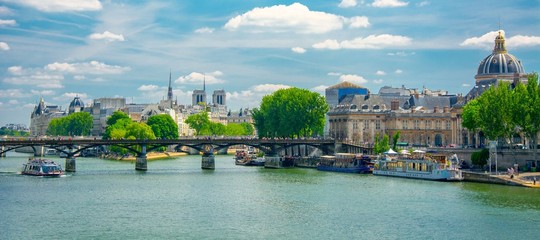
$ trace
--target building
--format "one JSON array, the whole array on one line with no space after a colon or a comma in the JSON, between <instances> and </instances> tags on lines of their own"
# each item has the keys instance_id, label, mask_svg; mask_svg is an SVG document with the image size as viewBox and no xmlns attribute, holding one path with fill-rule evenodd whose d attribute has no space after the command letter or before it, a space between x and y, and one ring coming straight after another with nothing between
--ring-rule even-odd
<instances>
[{"instance_id":1,"label":"building","mask_svg":"<svg viewBox=\"0 0 540 240\"><path fill-rule=\"evenodd\" d=\"M387 86L381 88L378 94L371 94L369 90L360 92L361 87L344 82L328 88L326 92L327 101L331 108L327 114L328 122L328 136L360 144L373 144L376 136L386 134L390 136L400 131L400 140L404 145L415 146L463 146L472 145L479 146L486 143L481 133L474 133L469 131L461 126L461 118L462 108L468 101L477 97L490 87L503 82L507 82L514 85L527 82L527 76L520 60L506 51L504 35L500 32L496 38L493 52L480 62L475 80L475 85L465 97L458 95L450 95L447 91L441 90L432 91L424 87L421 91L416 89L398 88L394 88Z\"/></svg>"},{"instance_id":2,"label":"building","mask_svg":"<svg viewBox=\"0 0 540 240\"><path fill-rule=\"evenodd\" d=\"M100 136L104 133L107 126L107 121L108 117L112 115L114 112L124 108L126 105L126 98L100 98L98 99L94 99L93 104L88 108L93 117L93 121L92 136Z\"/></svg>"},{"instance_id":3,"label":"building","mask_svg":"<svg viewBox=\"0 0 540 240\"><path fill-rule=\"evenodd\" d=\"M39 103L35 107L31 114L30 129L30 136L41 136L45 135L49 124L53 119L62 117L67 116L67 112L60 107L55 105L46 105L42 97L41 96Z\"/></svg>"}]
</instances>

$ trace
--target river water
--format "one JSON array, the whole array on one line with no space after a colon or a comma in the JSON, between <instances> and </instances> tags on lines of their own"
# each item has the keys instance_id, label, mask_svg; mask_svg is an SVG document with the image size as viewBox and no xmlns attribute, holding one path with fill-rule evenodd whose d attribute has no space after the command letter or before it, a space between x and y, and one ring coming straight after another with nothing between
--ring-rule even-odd
<instances>
[{"instance_id":1,"label":"river water","mask_svg":"<svg viewBox=\"0 0 540 240\"><path fill-rule=\"evenodd\" d=\"M455 183L437 182L366 175L322 172L312 169L267 169L260 167L235 166L232 156L216 156L216 170L201 170L201 156L187 156L169 160L149 161L147 173L135 171L134 163L88 158L77 158L77 172L58 178L48 178L19 175L20 168L29 156L10 152L7 158L0 158L0 239L256 239L517 239L537 239L540 234L540 191L536 189L461 182ZM64 159L56 159L63 165Z\"/></svg>"}]
</instances>

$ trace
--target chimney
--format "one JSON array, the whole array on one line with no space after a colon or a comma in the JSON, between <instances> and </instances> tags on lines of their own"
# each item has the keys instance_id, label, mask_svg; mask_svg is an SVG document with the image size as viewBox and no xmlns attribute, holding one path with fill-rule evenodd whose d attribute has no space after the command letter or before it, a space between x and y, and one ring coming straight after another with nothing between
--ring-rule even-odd
<instances>
[{"instance_id":1,"label":"chimney","mask_svg":"<svg viewBox=\"0 0 540 240\"><path fill-rule=\"evenodd\" d=\"M439 111L439 107L437 106L435 106L434 109L434 113L437 113Z\"/></svg>"},{"instance_id":2,"label":"chimney","mask_svg":"<svg viewBox=\"0 0 540 240\"><path fill-rule=\"evenodd\" d=\"M399 108L399 101L396 99L395 99L391 101L391 110L393 111L397 111Z\"/></svg>"},{"instance_id":3,"label":"chimney","mask_svg":"<svg viewBox=\"0 0 540 240\"><path fill-rule=\"evenodd\" d=\"M448 106L444 106L443 109L443 113L448 113L449 111L449 107Z\"/></svg>"}]
</instances>

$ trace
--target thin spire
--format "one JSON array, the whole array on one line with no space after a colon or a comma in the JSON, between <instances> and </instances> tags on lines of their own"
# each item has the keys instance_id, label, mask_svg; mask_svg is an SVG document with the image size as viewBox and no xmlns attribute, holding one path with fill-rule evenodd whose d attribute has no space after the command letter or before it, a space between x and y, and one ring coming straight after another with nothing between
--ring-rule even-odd
<instances>
[{"instance_id":1,"label":"thin spire","mask_svg":"<svg viewBox=\"0 0 540 240\"><path fill-rule=\"evenodd\" d=\"M203 75L203 91L205 91L205 75Z\"/></svg>"},{"instance_id":2,"label":"thin spire","mask_svg":"<svg viewBox=\"0 0 540 240\"><path fill-rule=\"evenodd\" d=\"M172 101L173 97L172 84L172 72L170 69L169 82L168 91L167 100Z\"/></svg>"}]
</instances>

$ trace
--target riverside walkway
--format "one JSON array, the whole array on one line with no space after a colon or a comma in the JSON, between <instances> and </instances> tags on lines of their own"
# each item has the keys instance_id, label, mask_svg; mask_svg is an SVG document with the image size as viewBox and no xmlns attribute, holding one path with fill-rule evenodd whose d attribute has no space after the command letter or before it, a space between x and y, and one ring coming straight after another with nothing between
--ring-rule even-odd
<instances>
[{"instance_id":1,"label":"riverside walkway","mask_svg":"<svg viewBox=\"0 0 540 240\"><path fill-rule=\"evenodd\" d=\"M516 175L512 178L506 174L498 174L500 175L474 172L464 171L463 173L464 177L464 181L476 182L496 184L505 185L526 187L535 188L540 188L540 172L523 172ZM533 179L533 178L536 178L536 184Z\"/></svg>"}]
</instances>

